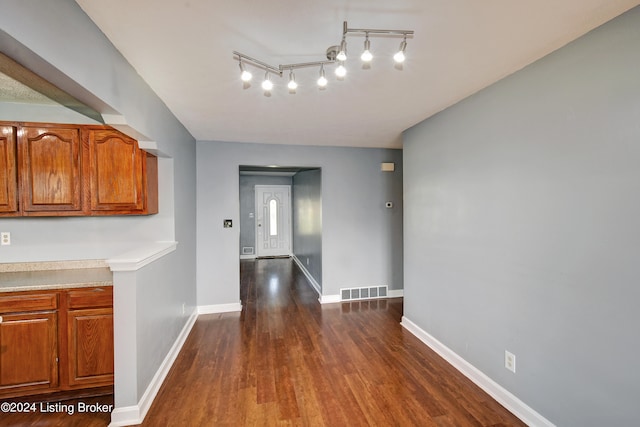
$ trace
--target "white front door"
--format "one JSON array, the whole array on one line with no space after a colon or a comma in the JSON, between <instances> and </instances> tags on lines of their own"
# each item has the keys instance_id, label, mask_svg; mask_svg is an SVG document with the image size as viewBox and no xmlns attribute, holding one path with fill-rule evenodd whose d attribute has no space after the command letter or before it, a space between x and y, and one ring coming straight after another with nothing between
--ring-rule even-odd
<instances>
[{"instance_id":1,"label":"white front door","mask_svg":"<svg viewBox=\"0 0 640 427\"><path fill-rule=\"evenodd\" d=\"M284 185L275 185L273 186L255 185L256 209L256 254L258 257L271 256L288 256L291 254L290 243L291 229L290 216L290 186Z\"/></svg>"}]
</instances>

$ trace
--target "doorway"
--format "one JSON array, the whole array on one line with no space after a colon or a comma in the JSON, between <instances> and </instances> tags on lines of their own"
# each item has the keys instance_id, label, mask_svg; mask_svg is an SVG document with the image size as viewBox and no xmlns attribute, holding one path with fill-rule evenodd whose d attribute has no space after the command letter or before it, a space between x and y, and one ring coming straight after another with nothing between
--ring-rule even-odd
<instances>
[{"instance_id":1,"label":"doorway","mask_svg":"<svg viewBox=\"0 0 640 427\"><path fill-rule=\"evenodd\" d=\"M256 252L256 257L291 256L291 186L287 185L255 185L255 208L256 216L255 220Z\"/></svg>"}]
</instances>

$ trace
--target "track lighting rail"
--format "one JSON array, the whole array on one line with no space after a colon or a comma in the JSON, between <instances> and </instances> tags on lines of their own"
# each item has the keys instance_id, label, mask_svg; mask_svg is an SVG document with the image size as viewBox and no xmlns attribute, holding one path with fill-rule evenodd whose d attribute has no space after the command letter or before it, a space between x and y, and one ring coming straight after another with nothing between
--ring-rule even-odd
<instances>
[{"instance_id":1,"label":"track lighting rail","mask_svg":"<svg viewBox=\"0 0 640 427\"><path fill-rule=\"evenodd\" d=\"M348 28L347 22L345 20L343 23L343 36L350 34L368 34L391 35L395 35L407 37L411 37L415 34L413 30L404 30L370 29L366 29Z\"/></svg>"},{"instance_id":2,"label":"track lighting rail","mask_svg":"<svg viewBox=\"0 0 640 427\"><path fill-rule=\"evenodd\" d=\"M346 38L350 35L365 35L364 53L361 57L363 62L368 63L374 58L370 51L369 35L378 35L383 37L396 36L404 37L397 52L394 56L395 63L402 63L405 58L404 52L407 45L407 38L413 38L414 30L371 29L367 28L349 28L347 21L343 21L342 39L340 45L329 47L326 52L326 60L301 63L281 64L277 66L272 65L237 51L233 51L234 59L238 60L241 73L241 78L245 83L245 88L249 86L252 75L243 65L247 64L265 71L265 79L261 85L268 96L273 86L268 74L275 74L282 78L284 71L289 71L289 92L294 94L297 85L293 71L301 68L320 67L320 77L317 85L323 90L327 84L325 76L324 66L335 63L339 63L336 73L339 80L343 80L346 73L344 63L347 59L346 48Z\"/></svg>"}]
</instances>

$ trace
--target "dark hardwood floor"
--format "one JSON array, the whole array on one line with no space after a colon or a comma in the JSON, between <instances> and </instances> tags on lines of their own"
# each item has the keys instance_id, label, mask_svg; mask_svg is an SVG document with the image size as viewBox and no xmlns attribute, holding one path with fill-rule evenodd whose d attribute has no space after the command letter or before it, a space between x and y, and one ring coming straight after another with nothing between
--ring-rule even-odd
<instances>
[{"instance_id":1,"label":"dark hardwood floor","mask_svg":"<svg viewBox=\"0 0 640 427\"><path fill-rule=\"evenodd\" d=\"M400 326L402 299L377 300L320 305L316 294L291 260L287 259L241 261L241 288L242 312L199 317L147 415L142 426L401 426L495 426L520 426L524 424ZM0 426L106 426L110 417L55 414L0 414Z\"/></svg>"},{"instance_id":2,"label":"dark hardwood floor","mask_svg":"<svg viewBox=\"0 0 640 427\"><path fill-rule=\"evenodd\" d=\"M400 326L402 299L378 300L320 305L316 294L290 259L241 261L241 287L242 313L200 316L146 418L143 426L468 426L520 426L525 425Z\"/></svg>"}]
</instances>

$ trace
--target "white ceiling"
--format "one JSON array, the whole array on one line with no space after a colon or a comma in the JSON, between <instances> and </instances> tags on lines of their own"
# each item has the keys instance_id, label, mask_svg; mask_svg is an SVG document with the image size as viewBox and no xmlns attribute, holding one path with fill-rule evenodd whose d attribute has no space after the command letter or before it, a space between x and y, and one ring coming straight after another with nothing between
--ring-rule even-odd
<instances>
[{"instance_id":1,"label":"white ceiling","mask_svg":"<svg viewBox=\"0 0 640 427\"><path fill-rule=\"evenodd\" d=\"M401 147L401 132L411 126L544 56L640 3L636 0L373 0L288 0L274 1L252 0L111 0L107 1L75 0L194 136L197 140L369 147ZM287 78L276 78L272 97L265 97L259 85L264 73L255 68L252 86L244 90L239 77L239 67L231 52L236 50L273 65L323 60L327 47L340 43L343 20L352 28L415 29L415 37L408 41L407 60L402 71L395 69L390 58L401 39L371 38L371 48L376 56L370 70L361 69L359 59L364 39L356 36L348 37L348 74L345 81L334 81L331 67L327 68L330 84L322 92L314 85L319 73L315 68L297 70L296 76L300 86L296 95L290 95L286 89Z\"/></svg>"}]
</instances>

